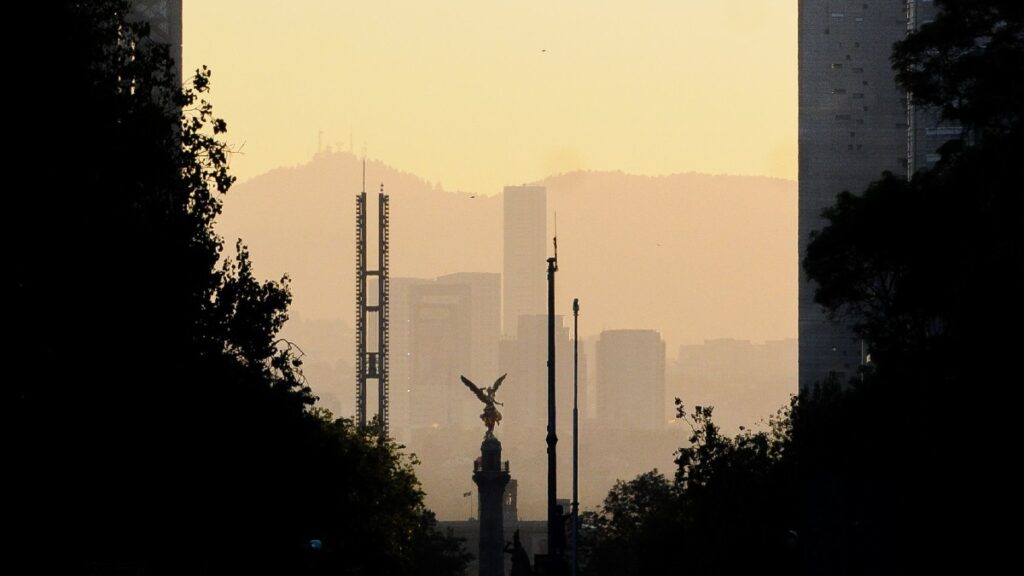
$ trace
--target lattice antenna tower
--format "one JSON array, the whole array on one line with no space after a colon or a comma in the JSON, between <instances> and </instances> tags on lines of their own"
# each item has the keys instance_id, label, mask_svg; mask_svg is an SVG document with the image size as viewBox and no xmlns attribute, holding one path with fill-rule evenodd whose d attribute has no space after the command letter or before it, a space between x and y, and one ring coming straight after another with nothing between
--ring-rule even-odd
<instances>
[{"instance_id":1,"label":"lattice antenna tower","mask_svg":"<svg viewBox=\"0 0 1024 576\"><path fill-rule=\"evenodd\" d=\"M381 183L378 201L378 254L376 271L368 269L367 256L367 195L365 189L365 157L363 163L363 189L356 197L356 363L357 387L356 391L357 421L360 428L365 428L367 424L367 390L368 380L376 380L378 400L377 414L383 435L388 433L389 412L389 200ZM377 277L377 291L375 303L371 303L368 290L368 279L371 275Z\"/></svg>"}]
</instances>

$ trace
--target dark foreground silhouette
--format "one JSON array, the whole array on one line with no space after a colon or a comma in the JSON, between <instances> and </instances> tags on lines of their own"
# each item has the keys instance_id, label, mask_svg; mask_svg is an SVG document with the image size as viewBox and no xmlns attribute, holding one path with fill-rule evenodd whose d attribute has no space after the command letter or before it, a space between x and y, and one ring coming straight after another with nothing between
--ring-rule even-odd
<instances>
[{"instance_id":1,"label":"dark foreground silhouette","mask_svg":"<svg viewBox=\"0 0 1024 576\"><path fill-rule=\"evenodd\" d=\"M127 2L102 0L94 2L59 1L19 6L11 19L37 34L48 50L26 50L11 73L32 87L11 131L21 135L16 159L23 181L5 209L9 269L8 366L4 389L6 532L16 556L7 560L37 573L296 573L306 570L384 574L458 574L465 561L456 541L435 532L410 464L395 445L312 408L314 400L300 373L301 350L276 336L287 317L288 281L257 281L245 247L240 243L225 255L211 225L231 184L227 148L221 139L226 127L204 100L211 76L205 69L184 80L189 90L178 90L166 48L148 40L145 25L126 23Z\"/></svg>"}]
</instances>

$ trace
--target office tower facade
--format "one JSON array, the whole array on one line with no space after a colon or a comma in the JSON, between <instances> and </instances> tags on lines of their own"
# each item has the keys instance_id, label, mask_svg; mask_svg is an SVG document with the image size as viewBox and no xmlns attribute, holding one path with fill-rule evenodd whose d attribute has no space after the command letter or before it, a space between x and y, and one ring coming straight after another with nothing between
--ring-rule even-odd
<instances>
[{"instance_id":1,"label":"office tower facade","mask_svg":"<svg viewBox=\"0 0 1024 576\"><path fill-rule=\"evenodd\" d=\"M177 78L182 78L182 0L131 0L131 19L148 22L150 29L150 37L157 43L167 45L171 57L174 61Z\"/></svg>"},{"instance_id":2,"label":"office tower facade","mask_svg":"<svg viewBox=\"0 0 1024 576\"><path fill-rule=\"evenodd\" d=\"M606 330L601 333L597 345L597 422L601 427L620 429L647 430L663 428L669 416L666 411L665 360L665 344L656 330Z\"/></svg>"},{"instance_id":3,"label":"office tower facade","mask_svg":"<svg viewBox=\"0 0 1024 576\"><path fill-rule=\"evenodd\" d=\"M506 186L503 192L503 273L502 278L503 334L509 337L516 337L518 316L542 314L546 313L546 265L547 249L546 212L546 188L539 186Z\"/></svg>"},{"instance_id":4,"label":"office tower facade","mask_svg":"<svg viewBox=\"0 0 1024 576\"><path fill-rule=\"evenodd\" d=\"M413 286L430 283L430 279L403 277L392 277L390 290L391 294L391 367L391 435L403 443L409 442L410 414L412 398L412 365L411 344L412 320L410 314L411 291Z\"/></svg>"},{"instance_id":5,"label":"office tower facade","mask_svg":"<svg viewBox=\"0 0 1024 576\"><path fill-rule=\"evenodd\" d=\"M935 9L931 1L897 0L870 1L834 0L800 0L798 9L799 123L799 258L804 259L810 233L825 226L821 214L843 190L858 193L885 171L906 176L937 161L936 149L958 129L940 124L932 111L915 109L908 94L897 86L890 61L893 44L904 38L909 30L928 21ZM799 285L799 384L801 391L832 376L843 383L856 373L866 350L853 333L851 321L832 322L814 301L815 285L804 276L802 269Z\"/></svg>"},{"instance_id":6,"label":"office tower facade","mask_svg":"<svg viewBox=\"0 0 1024 576\"><path fill-rule=\"evenodd\" d=\"M460 386L459 371L470 364L471 321L470 316L470 291L468 286L429 284L412 286L410 294L411 343L410 428L447 427L469 423L474 415L468 401L470 394L456 394Z\"/></svg>"},{"instance_id":7,"label":"office tower facade","mask_svg":"<svg viewBox=\"0 0 1024 576\"><path fill-rule=\"evenodd\" d=\"M501 332L501 275L497 273L468 273L464 272L441 276L436 279L436 283L442 285L465 285L469 291L470 339L470 360L468 365L462 368L461 374L482 385L489 385L500 375L498 364L498 349Z\"/></svg>"},{"instance_id":8,"label":"office tower facade","mask_svg":"<svg viewBox=\"0 0 1024 576\"><path fill-rule=\"evenodd\" d=\"M394 389L396 437L408 440L415 429L441 427L475 428L479 426L480 403L461 383L459 376L465 375L482 386L489 386L498 375L498 344L500 337L500 275L495 273L456 273L434 279L392 278L392 354L394 358L391 383Z\"/></svg>"}]
</instances>

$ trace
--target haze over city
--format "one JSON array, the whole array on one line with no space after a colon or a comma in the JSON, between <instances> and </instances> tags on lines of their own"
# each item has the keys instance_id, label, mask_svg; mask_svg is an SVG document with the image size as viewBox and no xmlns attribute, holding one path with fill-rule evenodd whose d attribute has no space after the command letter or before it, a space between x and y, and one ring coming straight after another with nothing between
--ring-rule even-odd
<instances>
[{"instance_id":1,"label":"haze over city","mask_svg":"<svg viewBox=\"0 0 1024 576\"><path fill-rule=\"evenodd\" d=\"M9 58L13 85L25 88L8 120L11 182L21 182L5 204L7 372L3 392L8 563L18 572L54 574L371 574L385 576L575 576L1002 573L1016 561L1013 537L996 512L1014 509L1014 381L1024 245L1019 167L1024 147L1024 5L1016 0L640 0L636 2L338 2L331 0L53 0L11 3L5 17L34 36Z\"/></svg>"},{"instance_id":2,"label":"haze over city","mask_svg":"<svg viewBox=\"0 0 1024 576\"><path fill-rule=\"evenodd\" d=\"M547 187L547 250L556 227L560 242L559 314L575 296L584 303L581 331L589 377L582 383L591 403L582 407L586 427L598 418L596 341L604 329L656 330L665 341L667 378L660 427L673 426L671 399L716 405L720 421L731 429L760 421L785 404L796 388L796 318L795 53L793 3L752 1L744 3L656 2L627 6L554 6L539 2L510 8L459 2L436 10L409 3L353 8L334 3L232 5L229 1L185 8L183 45L186 68L200 60L214 70L218 114L229 119L233 171L241 180L227 200L217 230L227 238L242 238L252 250L261 276L290 275L294 299L284 334L304 348L305 374L324 405L344 416L354 413L353 197L362 185L362 157L367 157L368 192L383 184L391 199L391 276L429 279L460 272L502 272L502 187L534 182ZM417 440L402 410L392 411L391 427L418 456L428 504L444 518L464 517L463 472ZM771 370L749 353L731 360L731 376L708 366L699 353L687 366L678 365L679 347L723 339L744 343L789 342ZM641 458L623 446L616 465L587 477L584 504L595 507L613 482L654 467L670 468L679 430ZM543 515L541 461L534 470L520 466L520 508L529 518ZM525 415L513 400L505 425L511 431ZM506 391L544 384L511 376ZM735 36L710 34L714 24L734 28ZM449 376L470 369L454 365ZM473 420L472 405L459 403Z\"/></svg>"},{"instance_id":3,"label":"haze over city","mask_svg":"<svg viewBox=\"0 0 1024 576\"><path fill-rule=\"evenodd\" d=\"M484 3L461 0L434 5L410 1L358 4L313 0L300 2L223 0L188 4L183 11L185 71L204 64L213 69L217 113L229 121L229 141L243 152L231 158L232 171L242 181L278 167L306 163L321 145L361 153L448 189L494 196L506 185L523 183L574 170L614 170L647 175L694 172L796 178L796 1L768 0L726 2L646 0L627 3L542 2Z\"/></svg>"}]
</instances>

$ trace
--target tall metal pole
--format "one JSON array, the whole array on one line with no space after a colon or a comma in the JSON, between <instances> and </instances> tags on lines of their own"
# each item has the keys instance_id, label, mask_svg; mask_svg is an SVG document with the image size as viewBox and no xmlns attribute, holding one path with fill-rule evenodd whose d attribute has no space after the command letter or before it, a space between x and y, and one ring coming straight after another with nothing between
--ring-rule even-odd
<instances>
[{"instance_id":1,"label":"tall metal pole","mask_svg":"<svg viewBox=\"0 0 1024 576\"><path fill-rule=\"evenodd\" d=\"M577 551L578 547L578 425L578 326L579 301L574 297L573 304L574 327L573 374L573 447L572 494L573 498L572 505L572 526L571 531L572 535L571 570L572 576L576 576L578 571Z\"/></svg>"},{"instance_id":2,"label":"tall metal pole","mask_svg":"<svg viewBox=\"0 0 1024 576\"><path fill-rule=\"evenodd\" d=\"M555 244L556 256L547 259L548 299L548 425L547 433L548 471L548 555L553 559L559 557L562 551L560 545L564 528L557 507L556 446L557 442L556 427L555 364L555 273L557 269L557 244Z\"/></svg>"}]
</instances>

